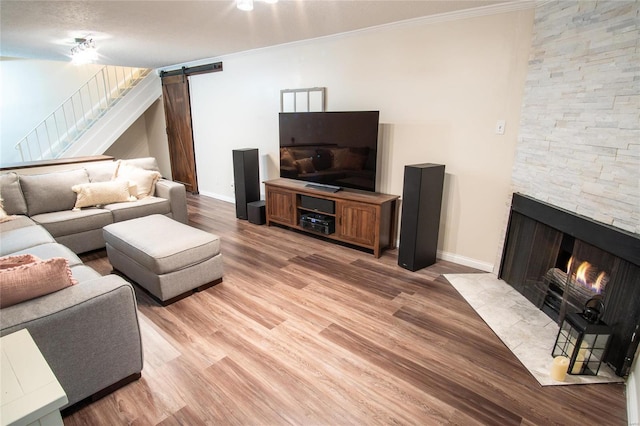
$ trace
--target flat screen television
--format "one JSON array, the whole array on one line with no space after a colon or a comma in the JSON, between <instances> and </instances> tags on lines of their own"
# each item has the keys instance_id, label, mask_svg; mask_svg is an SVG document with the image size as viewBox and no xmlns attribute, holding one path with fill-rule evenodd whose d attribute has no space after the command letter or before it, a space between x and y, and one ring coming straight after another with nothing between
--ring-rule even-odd
<instances>
[{"instance_id":1,"label":"flat screen television","mask_svg":"<svg viewBox=\"0 0 640 426\"><path fill-rule=\"evenodd\" d=\"M375 192L376 186L378 129L379 125L379 111L347 111L343 112L311 112L279 113L280 166L280 176L309 182L310 186L331 191L336 191L345 187Z\"/></svg>"}]
</instances>

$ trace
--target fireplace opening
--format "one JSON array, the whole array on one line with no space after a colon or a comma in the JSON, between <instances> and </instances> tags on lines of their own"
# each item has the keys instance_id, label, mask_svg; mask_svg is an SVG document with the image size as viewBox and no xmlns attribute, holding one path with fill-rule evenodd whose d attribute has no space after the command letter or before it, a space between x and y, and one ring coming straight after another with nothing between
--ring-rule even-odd
<instances>
[{"instance_id":1,"label":"fireplace opening","mask_svg":"<svg viewBox=\"0 0 640 426\"><path fill-rule=\"evenodd\" d=\"M539 308L552 319L556 322L559 322L560 314L567 278L567 274L562 272L567 270L567 266L570 266L575 239L572 237L564 235L561 240L556 261L552 268L545 273L544 280L547 287L547 291L542 306Z\"/></svg>"},{"instance_id":2,"label":"fireplace opening","mask_svg":"<svg viewBox=\"0 0 640 426\"><path fill-rule=\"evenodd\" d=\"M606 293L606 287L610 279L610 272L613 267L615 260L609 253L594 247L586 249L585 244L568 235L563 234L561 239L555 264L544 274L543 281L547 290L541 309L546 314L558 324L562 322L567 313L580 312L588 301L593 298L605 299ZM583 256L589 256L585 258L579 257L578 253Z\"/></svg>"},{"instance_id":3,"label":"fireplace opening","mask_svg":"<svg viewBox=\"0 0 640 426\"><path fill-rule=\"evenodd\" d=\"M593 298L601 299L604 306L603 321L613 329L610 346L604 361L611 366L619 376L627 375L638 345L636 330L640 327L640 236L619 230L523 195L514 193L500 270L499 277L516 289L560 326L566 315L583 312L586 302Z\"/></svg>"}]
</instances>

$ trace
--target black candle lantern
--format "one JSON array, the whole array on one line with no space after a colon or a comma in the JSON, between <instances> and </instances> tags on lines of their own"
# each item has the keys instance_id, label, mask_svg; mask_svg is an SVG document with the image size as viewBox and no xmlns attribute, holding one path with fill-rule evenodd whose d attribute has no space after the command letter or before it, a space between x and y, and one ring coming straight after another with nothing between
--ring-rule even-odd
<instances>
[{"instance_id":1,"label":"black candle lantern","mask_svg":"<svg viewBox=\"0 0 640 426\"><path fill-rule=\"evenodd\" d=\"M602 361L606 353L611 334L611 328L601 321L598 315L594 316L592 311L586 310L582 313L571 313L567 314L561 326L551 356L565 356L569 358L568 374L576 375L597 375Z\"/></svg>"}]
</instances>

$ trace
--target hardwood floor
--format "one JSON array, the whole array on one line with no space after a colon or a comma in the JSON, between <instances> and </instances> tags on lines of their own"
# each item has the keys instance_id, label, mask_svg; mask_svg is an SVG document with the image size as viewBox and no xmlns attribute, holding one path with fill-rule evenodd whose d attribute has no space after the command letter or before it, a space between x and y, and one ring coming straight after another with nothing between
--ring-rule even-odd
<instances>
[{"instance_id":1,"label":"hardwood floor","mask_svg":"<svg viewBox=\"0 0 640 426\"><path fill-rule=\"evenodd\" d=\"M234 205L200 196L188 196L191 225L220 236L225 268L223 283L162 308L145 293L136 289L145 360L142 378L64 418L65 425L109 424L169 425L226 424L262 425L485 424L626 424L626 401L622 384L541 387L441 274L475 272L468 268L444 261L415 273L397 267L397 250L387 251L378 260L369 254L276 227L257 226L235 218ZM104 250L83 256L84 261L105 275L112 271Z\"/></svg>"}]
</instances>

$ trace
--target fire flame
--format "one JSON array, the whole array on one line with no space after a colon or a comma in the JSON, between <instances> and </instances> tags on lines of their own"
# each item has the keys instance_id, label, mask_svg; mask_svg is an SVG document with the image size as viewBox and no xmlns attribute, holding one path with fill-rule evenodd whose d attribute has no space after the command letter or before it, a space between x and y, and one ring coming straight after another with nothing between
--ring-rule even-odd
<instances>
[{"instance_id":1,"label":"fire flame","mask_svg":"<svg viewBox=\"0 0 640 426\"><path fill-rule=\"evenodd\" d=\"M593 289L599 294L604 290L604 286L608 280L608 275L604 272L600 272L593 286Z\"/></svg>"},{"instance_id":2,"label":"fire flame","mask_svg":"<svg viewBox=\"0 0 640 426\"><path fill-rule=\"evenodd\" d=\"M587 286L589 286L587 275L588 271L590 270L592 265L588 262L587 263L586 261L581 263L577 269L576 274L576 281L577 281L581 284Z\"/></svg>"},{"instance_id":3,"label":"fire flame","mask_svg":"<svg viewBox=\"0 0 640 426\"><path fill-rule=\"evenodd\" d=\"M575 282L599 294L604 290L604 288L608 281L608 275L603 271L599 272L595 280L592 279L597 271L593 271L595 268L588 261L583 261L577 268L575 272ZM572 266L574 261L574 257L571 257L568 262L567 267L567 273L571 273Z\"/></svg>"}]
</instances>

